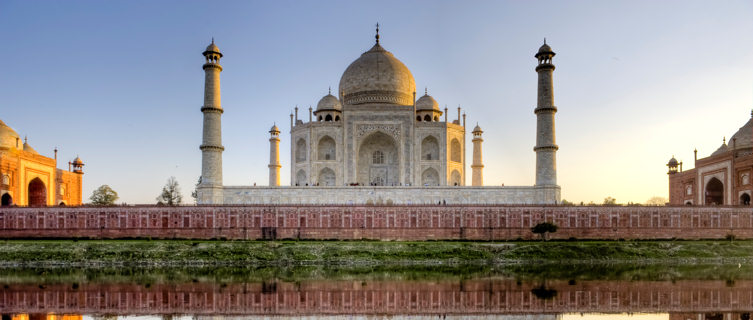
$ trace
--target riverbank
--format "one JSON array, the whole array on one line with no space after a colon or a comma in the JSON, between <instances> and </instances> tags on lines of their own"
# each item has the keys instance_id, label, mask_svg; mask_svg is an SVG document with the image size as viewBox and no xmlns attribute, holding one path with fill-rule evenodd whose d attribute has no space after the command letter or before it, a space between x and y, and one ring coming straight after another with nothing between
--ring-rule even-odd
<instances>
[{"instance_id":1,"label":"riverbank","mask_svg":"<svg viewBox=\"0 0 753 320\"><path fill-rule=\"evenodd\" d=\"M329 265L363 266L374 265L497 265L501 264L602 263L690 264L699 263L753 263L753 241L562 241L478 242L442 241L416 242L343 241L204 241L170 240L0 240L0 267L89 266L274 266Z\"/></svg>"}]
</instances>

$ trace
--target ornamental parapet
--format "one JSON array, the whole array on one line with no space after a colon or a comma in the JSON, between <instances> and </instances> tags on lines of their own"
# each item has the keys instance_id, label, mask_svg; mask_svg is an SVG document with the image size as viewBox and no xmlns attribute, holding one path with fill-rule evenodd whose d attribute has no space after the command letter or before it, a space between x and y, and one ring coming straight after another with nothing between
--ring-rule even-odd
<instances>
[{"instance_id":1,"label":"ornamental parapet","mask_svg":"<svg viewBox=\"0 0 753 320\"><path fill-rule=\"evenodd\" d=\"M555 66L553 64L549 63L543 63L541 64L540 64L535 68L536 72L541 71L539 70L551 71L555 70Z\"/></svg>"},{"instance_id":2,"label":"ornamental parapet","mask_svg":"<svg viewBox=\"0 0 753 320\"><path fill-rule=\"evenodd\" d=\"M200 146L200 150L204 151L205 150L209 150L224 151L224 146L203 145L202 145Z\"/></svg>"},{"instance_id":3,"label":"ornamental parapet","mask_svg":"<svg viewBox=\"0 0 753 320\"><path fill-rule=\"evenodd\" d=\"M344 100L345 104L354 104L377 103L391 103L403 105L413 105L413 97L410 95L394 91L378 90L372 90L370 91L361 91L354 93L345 95Z\"/></svg>"},{"instance_id":4,"label":"ornamental parapet","mask_svg":"<svg viewBox=\"0 0 753 320\"><path fill-rule=\"evenodd\" d=\"M557 111L557 107L555 106L544 106L540 107L536 107L534 111L535 114L543 113L547 112L556 113Z\"/></svg>"},{"instance_id":5,"label":"ornamental parapet","mask_svg":"<svg viewBox=\"0 0 753 320\"><path fill-rule=\"evenodd\" d=\"M205 63L202 67L204 70L212 68L217 69L220 71L224 70L223 69L221 65L214 63Z\"/></svg>"},{"instance_id":6,"label":"ornamental parapet","mask_svg":"<svg viewBox=\"0 0 753 320\"><path fill-rule=\"evenodd\" d=\"M536 146L532 149L535 151L548 151L546 150L556 151L558 150L558 146L554 144L550 145L538 146Z\"/></svg>"},{"instance_id":7,"label":"ornamental parapet","mask_svg":"<svg viewBox=\"0 0 753 320\"><path fill-rule=\"evenodd\" d=\"M206 106L202 106L201 108L201 112L205 112L205 111L209 112L224 113L224 110L220 107Z\"/></svg>"}]
</instances>

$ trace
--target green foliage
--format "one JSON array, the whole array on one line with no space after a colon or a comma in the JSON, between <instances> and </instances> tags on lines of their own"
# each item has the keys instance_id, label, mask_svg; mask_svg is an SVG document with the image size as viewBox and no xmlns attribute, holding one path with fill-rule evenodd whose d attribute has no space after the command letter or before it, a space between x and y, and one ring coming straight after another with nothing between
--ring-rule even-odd
<instances>
[{"instance_id":1,"label":"green foliage","mask_svg":"<svg viewBox=\"0 0 753 320\"><path fill-rule=\"evenodd\" d=\"M197 190L199 185L200 185L202 180L201 176L199 177L194 189L191 194L191 196L194 200L194 203L198 203L198 194Z\"/></svg>"},{"instance_id":2,"label":"green foliage","mask_svg":"<svg viewBox=\"0 0 753 320\"><path fill-rule=\"evenodd\" d=\"M561 205L566 205L570 206L574 205L573 203L565 199L562 199L560 202Z\"/></svg>"},{"instance_id":3,"label":"green foliage","mask_svg":"<svg viewBox=\"0 0 753 320\"><path fill-rule=\"evenodd\" d=\"M539 223L532 228L531 229L532 232L541 236L542 240L545 240L546 238L547 233L553 233L557 231L559 227L555 224L550 222L541 222L543 223Z\"/></svg>"},{"instance_id":4,"label":"green foliage","mask_svg":"<svg viewBox=\"0 0 753 320\"><path fill-rule=\"evenodd\" d=\"M665 206L668 201L666 198L657 196L654 196L646 201L646 205L657 206Z\"/></svg>"},{"instance_id":5,"label":"green foliage","mask_svg":"<svg viewBox=\"0 0 753 320\"><path fill-rule=\"evenodd\" d=\"M162 192L159 197L155 199L159 202L156 204L161 205L176 206L182 203L182 195L177 181L173 175L167 181L165 186L163 187Z\"/></svg>"},{"instance_id":6,"label":"green foliage","mask_svg":"<svg viewBox=\"0 0 753 320\"><path fill-rule=\"evenodd\" d=\"M119 198L117 193L112 188L107 185L103 185L98 188L94 190L90 198L91 204L95 205L104 206L110 206L114 205L116 200Z\"/></svg>"},{"instance_id":7,"label":"green foliage","mask_svg":"<svg viewBox=\"0 0 753 320\"><path fill-rule=\"evenodd\" d=\"M616 205L616 199L611 197L606 197L604 200L603 205Z\"/></svg>"},{"instance_id":8,"label":"green foliage","mask_svg":"<svg viewBox=\"0 0 753 320\"><path fill-rule=\"evenodd\" d=\"M735 271L739 260L745 263L742 272L748 272L753 275L753 266L746 262L753 258L753 240L683 241L603 241L489 242L440 241L424 242L326 241L222 241L188 240L9 240L0 243L0 264L32 267L55 266L75 267L80 266L112 267L117 266L238 266L258 268L276 266L292 266L307 265L365 267L371 268L376 265L463 265L551 264L580 264L587 260L591 263L670 264L734 262Z\"/></svg>"}]
</instances>

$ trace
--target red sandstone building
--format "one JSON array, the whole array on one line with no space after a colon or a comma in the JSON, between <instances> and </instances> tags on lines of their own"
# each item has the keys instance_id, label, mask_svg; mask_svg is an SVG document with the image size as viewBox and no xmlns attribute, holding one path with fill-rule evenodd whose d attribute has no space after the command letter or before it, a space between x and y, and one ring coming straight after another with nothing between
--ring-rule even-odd
<instances>
[{"instance_id":1,"label":"red sandstone building","mask_svg":"<svg viewBox=\"0 0 753 320\"><path fill-rule=\"evenodd\" d=\"M0 120L0 206L9 206L13 205L28 206L77 205L82 205L82 189L83 163L79 157L69 163L68 170L57 169L57 148L53 159L40 154L25 141L21 144L21 138L15 131Z\"/></svg>"},{"instance_id":2,"label":"red sandstone building","mask_svg":"<svg viewBox=\"0 0 753 320\"><path fill-rule=\"evenodd\" d=\"M720 147L708 157L699 159L695 149L695 168L686 171L682 171L682 163L672 157L667 164L669 171L669 202L673 205L750 205L753 187L751 177L753 170L753 117L733 135L727 144L726 139Z\"/></svg>"}]
</instances>

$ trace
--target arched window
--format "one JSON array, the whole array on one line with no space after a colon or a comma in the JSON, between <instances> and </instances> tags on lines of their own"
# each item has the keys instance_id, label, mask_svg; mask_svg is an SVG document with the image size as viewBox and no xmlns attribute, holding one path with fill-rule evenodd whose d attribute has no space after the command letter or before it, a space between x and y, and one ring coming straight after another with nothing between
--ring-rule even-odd
<instances>
[{"instance_id":1,"label":"arched window","mask_svg":"<svg viewBox=\"0 0 753 320\"><path fill-rule=\"evenodd\" d=\"M457 138L454 139L452 139L450 146L451 161L457 162L461 162L461 146Z\"/></svg>"},{"instance_id":2,"label":"arched window","mask_svg":"<svg viewBox=\"0 0 753 320\"><path fill-rule=\"evenodd\" d=\"M438 140L433 136L429 136L424 138L421 144L421 160L439 160L439 149Z\"/></svg>"},{"instance_id":3,"label":"arched window","mask_svg":"<svg viewBox=\"0 0 753 320\"><path fill-rule=\"evenodd\" d=\"M299 139L296 144L296 149L295 156L296 162L305 162L307 158L306 154L308 153L306 141L303 139Z\"/></svg>"},{"instance_id":4,"label":"arched window","mask_svg":"<svg viewBox=\"0 0 753 320\"><path fill-rule=\"evenodd\" d=\"M5 185L10 185L10 178L8 174L3 174L2 177L2 184Z\"/></svg>"},{"instance_id":5,"label":"arched window","mask_svg":"<svg viewBox=\"0 0 753 320\"><path fill-rule=\"evenodd\" d=\"M461 175L459 171L457 170L453 170L451 174L451 179L450 181L451 185L455 186L459 186L462 185L461 179Z\"/></svg>"},{"instance_id":6,"label":"arched window","mask_svg":"<svg viewBox=\"0 0 753 320\"><path fill-rule=\"evenodd\" d=\"M323 119L321 115L319 116L318 117L318 121L322 121Z\"/></svg>"},{"instance_id":7,"label":"arched window","mask_svg":"<svg viewBox=\"0 0 753 320\"><path fill-rule=\"evenodd\" d=\"M340 121L340 117L338 116L336 116L335 119L336 123L338 121Z\"/></svg>"},{"instance_id":8,"label":"arched window","mask_svg":"<svg viewBox=\"0 0 753 320\"><path fill-rule=\"evenodd\" d=\"M329 114L328 113L325 117L325 121L331 121L333 120L331 115Z\"/></svg>"},{"instance_id":9,"label":"arched window","mask_svg":"<svg viewBox=\"0 0 753 320\"><path fill-rule=\"evenodd\" d=\"M434 116L434 119L432 119L436 122L440 121L439 120L439 117L438 116Z\"/></svg>"},{"instance_id":10,"label":"arched window","mask_svg":"<svg viewBox=\"0 0 753 320\"><path fill-rule=\"evenodd\" d=\"M0 203L0 206L9 206L13 204L12 199L12 197L7 193L6 193L2 195Z\"/></svg>"},{"instance_id":11,"label":"arched window","mask_svg":"<svg viewBox=\"0 0 753 320\"><path fill-rule=\"evenodd\" d=\"M422 174L421 178L421 182L423 186L438 186L439 184L439 176L436 170L432 168L427 168Z\"/></svg>"},{"instance_id":12,"label":"arched window","mask_svg":"<svg viewBox=\"0 0 753 320\"><path fill-rule=\"evenodd\" d=\"M751 202L751 198L749 194L745 193L743 193L740 198L740 205L744 205L749 206Z\"/></svg>"},{"instance_id":13,"label":"arched window","mask_svg":"<svg viewBox=\"0 0 753 320\"><path fill-rule=\"evenodd\" d=\"M318 184L321 186L334 186L336 183L336 179L335 172L331 169L329 168L325 168L320 171L318 178Z\"/></svg>"},{"instance_id":14,"label":"arched window","mask_svg":"<svg viewBox=\"0 0 753 320\"><path fill-rule=\"evenodd\" d=\"M427 114L427 115L424 116L424 121L427 122L431 122L431 116Z\"/></svg>"},{"instance_id":15,"label":"arched window","mask_svg":"<svg viewBox=\"0 0 753 320\"><path fill-rule=\"evenodd\" d=\"M372 154L372 164L384 164L384 154L382 151L378 150Z\"/></svg>"},{"instance_id":16,"label":"arched window","mask_svg":"<svg viewBox=\"0 0 753 320\"><path fill-rule=\"evenodd\" d=\"M323 136L319 141L317 149L318 155L318 160L336 160L336 144L334 139L329 136Z\"/></svg>"},{"instance_id":17,"label":"arched window","mask_svg":"<svg viewBox=\"0 0 753 320\"><path fill-rule=\"evenodd\" d=\"M421 116L417 116L416 119L416 121L420 122L421 120Z\"/></svg>"},{"instance_id":18,"label":"arched window","mask_svg":"<svg viewBox=\"0 0 753 320\"><path fill-rule=\"evenodd\" d=\"M295 185L298 186L303 186L307 184L306 173L304 170L299 170L296 175L296 181Z\"/></svg>"}]
</instances>

